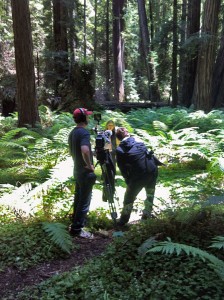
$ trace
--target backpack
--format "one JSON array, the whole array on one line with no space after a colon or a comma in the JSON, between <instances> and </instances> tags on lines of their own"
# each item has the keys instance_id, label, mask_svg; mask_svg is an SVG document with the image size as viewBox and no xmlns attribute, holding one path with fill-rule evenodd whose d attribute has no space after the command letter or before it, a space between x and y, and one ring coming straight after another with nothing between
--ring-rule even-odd
<instances>
[{"instance_id":1,"label":"backpack","mask_svg":"<svg viewBox=\"0 0 224 300\"><path fill-rule=\"evenodd\" d=\"M132 178L133 179L137 178L140 176L154 172L157 168L157 165L154 160L153 151L148 151L148 150L143 142L136 142L128 149L122 146L122 144L119 145L116 151L118 167L119 167L124 178L128 179Z\"/></svg>"}]
</instances>

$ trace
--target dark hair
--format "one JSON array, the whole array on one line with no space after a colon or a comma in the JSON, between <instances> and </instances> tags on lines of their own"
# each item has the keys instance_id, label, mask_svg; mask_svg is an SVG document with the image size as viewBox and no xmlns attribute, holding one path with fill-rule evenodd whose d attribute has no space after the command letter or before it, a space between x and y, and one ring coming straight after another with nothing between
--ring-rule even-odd
<instances>
[{"instance_id":1,"label":"dark hair","mask_svg":"<svg viewBox=\"0 0 224 300\"><path fill-rule=\"evenodd\" d=\"M82 114L81 114L79 115L78 115L74 117L73 116L75 123L79 124L78 123L86 122L86 115Z\"/></svg>"},{"instance_id":2,"label":"dark hair","mask_svg":"<svg viewBox=\"0 0 224 300\"><path fill-rule=\"evenodd\" d=\"M116 131L116 135L117 139L121 141L122 139L123 141L123 138L129 135L128 130L124 127L119 127Z\"/></svg>"}]
</instances>

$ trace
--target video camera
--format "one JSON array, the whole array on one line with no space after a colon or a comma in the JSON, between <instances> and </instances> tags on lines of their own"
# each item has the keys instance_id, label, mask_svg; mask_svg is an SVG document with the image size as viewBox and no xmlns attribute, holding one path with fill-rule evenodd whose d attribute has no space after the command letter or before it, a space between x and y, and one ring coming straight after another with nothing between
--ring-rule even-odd
<instances>
[{"instance_id":1,"label":"video camera","mask_svg":"<svg viewBox=\"0 0 224 300\"><path fill-rule=\"evenodd\" d=\"M94 120L97 121L97 125L95 126L94 130L96 134L95 145L95 152L97 160L97 164L99 163L101 167L102 172L103 188L103 201L108 201L110 210L112 219L116 222L117 214L115 205L114 201L115 187L115 175L116 171L111 155L110 150L112 130L99 130L99 123L101 119L101 114L97 113L98 114L94 114Z\"/></svg>"},{"instance_id":2,"label":"video camera","mask_svg":"<svg viewBox=\"0 0 224 300\"><path fill-rule=\"evenodd\" d=\"M101 114L97 113L98 114L94 114L94 120L98 122L94 130L97 135L95 141L96 155L97 153L98 152L102 152L100 151L108 150L110 146L111 142L110 138L112 134L112 131L110 130L100 130L98 129L100 120L101 120Z\"/></svg>"}]
</instances>

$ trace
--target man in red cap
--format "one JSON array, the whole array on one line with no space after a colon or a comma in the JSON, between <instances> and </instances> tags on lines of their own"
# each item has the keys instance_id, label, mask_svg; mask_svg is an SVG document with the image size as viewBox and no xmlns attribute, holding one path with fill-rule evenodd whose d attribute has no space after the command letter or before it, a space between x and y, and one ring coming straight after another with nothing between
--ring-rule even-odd
<instances>
[{"instance_id":1,"label":"man in red cap","mask_svg":"<svg viewBox=\"0 0 224 300\"><path fill-rule=\"evenodd\" d=\"M84 230L83 227L85 226L86 216L89 210L91 199L92 193L92 189L96 179L96 176L94 172L93 160L93 156L91 148L90 139L90 134L86 128L88 121L88 116L93 113L84 108L78 108L74 110L73 115L74 120L77 125L71 132L69 136L69 150L74 162L74 176L76 184L75 184L74 207L73 217L73 221L70 227L70 234L76 236L89 239L93 238L93 235L89 232Z\"/></svg>"}]
</instances>

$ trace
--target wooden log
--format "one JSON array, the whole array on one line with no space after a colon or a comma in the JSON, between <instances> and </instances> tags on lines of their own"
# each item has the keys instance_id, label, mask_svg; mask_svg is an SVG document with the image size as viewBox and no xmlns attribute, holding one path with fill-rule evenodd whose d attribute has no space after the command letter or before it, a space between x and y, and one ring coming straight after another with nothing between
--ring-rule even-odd
<instances>
[{"instance_id":1,"label":"wooden log","mask_svg":"<svg viewBox=\"0 0 224 300\"><path fill-rule=\"evenodd\" d=\"M146 102L142 103L134 102L120 102L104 101L106 102L97 103L104 109L114 110L118 109L123 112L125 113L130 111L131 109L150 108L157 108L161 107L168 106L168 103L162 102Z\"/></svg>"}]
</instances>

